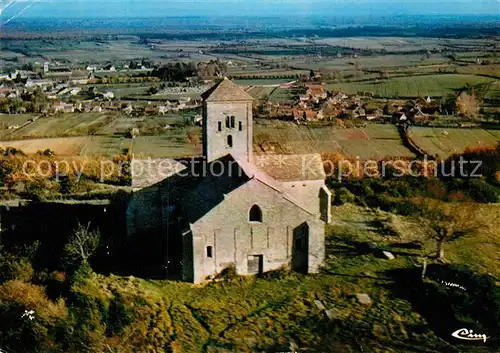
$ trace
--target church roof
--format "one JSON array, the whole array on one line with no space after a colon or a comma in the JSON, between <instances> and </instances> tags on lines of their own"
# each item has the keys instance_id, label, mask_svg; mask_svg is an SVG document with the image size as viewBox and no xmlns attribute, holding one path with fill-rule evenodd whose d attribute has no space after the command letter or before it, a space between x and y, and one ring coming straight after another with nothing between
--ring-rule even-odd
<instances>
[{"instance_id":1,"label":"church roof","mask_svg":"<svg viewBox=\"0 0 500 353\"><path fill-rule=\"evenodd\" d=\"M132 159L131 164L131 170L132 188L137 189L149 187L162 181L187 168L185 165L173 159L165 158L167 159Z\"/></svg>"},{"instance_id":2,"label":"church roof","mask_svg":"<svg viewBox=\"0 0 500 353\"><path fill-rule=\"evenodd\" d=\"M202 94L201 96L205 101L209 102L213 102L242 101L253 101L253 97L246 92L239 86L234 83L226 77L224 79Z\"/></svg>"},{"instance_id":3,"label":"church roof","mask_svg":"<svg viewBox=\"0 0 500 353\"><path fill-rule=\"evenodd\" d=\"M252 180L256 180L273 189L279 193L284 198L298 207L313 215L313 211L305 207L303 203L285 190L280 183L253 165L236 159L229 155L227 155L209 163L204 168L202 165L203 161L195 164L198 170L194 170L190 167L186 168L187 175L181 176L178 174L165 180L163 190L169 194L168 198L170 202L175 203L180 202L182 205L183 215L188 223L194 223L204 216L225 199L225 195L229 194ZM217 173L219 168L223 168L223 174ZM201 175L202 169L208 173ZM214 175L210 172L215 166Z\"/></svg>"},{"instance_id":4,"label":"church roof","mask_svg":"<svg viewBox=\"0 0 500 353\"><path fill-rule=\"evenodd\" d=\"M322 159L320 154L302 154L300 155L263 155L255 156L255 161L256 167L275 179L282 182L293 181L318 180L324 180L326 176Z\"/></svg>"}]
</instances>

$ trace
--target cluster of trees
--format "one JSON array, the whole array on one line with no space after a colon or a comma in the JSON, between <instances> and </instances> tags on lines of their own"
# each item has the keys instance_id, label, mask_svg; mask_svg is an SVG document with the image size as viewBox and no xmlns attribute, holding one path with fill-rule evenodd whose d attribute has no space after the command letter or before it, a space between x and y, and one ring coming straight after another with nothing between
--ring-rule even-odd
<instances>
[{"instance_id":1,"label":"cluster of trees","mask_svg":"<svg viewBox=\"0 0 500 353\"><path fill-rule=\"evenodd\" d=\"M93 270L91 264L104 242L100 231L89 224L78 224L68 237L62 251L62 256L58 270L49 270L39 267L37 259L43 249L38 241L20 248L7 244L0 243L0 348L8 352L32 352L36 353L65 352L123 352L132 349L144 352L175 351L174 340L174 324L166 298L145 292L139 280L131 278L122 280L113 276L107 277L96 274Z\"/></svg>"},{"instance_id":2,"label":"cluster of trees","mask_svg":"<svg viewBox=\"0 0 500 353\"><path fill-rule=\"evenodd\" d=\"M0 185L7 188L3 191L8 197L22 197L37 200L60 198L64 195L91 195L96 188L96 183L102 183L118 185L130 185L131 180L130 162L132 156L123 154L115 156L112 160L113 164L111 167L109 159L102 157L94 158L87 160L62 158L55 156L53 151L49 150L40 151L35 154L27 155L20 150L13 148L0 149ZM109 170L101 171L102 165L106 165ZM27 160L31 162L26 164Z\"/></svg>"},{"instance_id":3,"label":"cluster of trees","mask_svg":"<svg viewBox=\"0 0 500 353\"><path fill-rule=\"evenodd\" d=\"M128 65L129 69L133 70L142 68L142 67L146 68L150 68L152 65L152 63L148 60L143 58L140 63L137 62L132 60Z\"/></svg>"},{"instance_id":4,"label":"cluster of trees","mask_svg":"<svg viewBox=\"0 0 500 353\"><path fill-rule=\"evenodd\" d=\"M160 67L156 68L152 71L151 75L157 77L163 81L184 82L189 77L197 76L198 72L195 64L191 63L179 63L172 64L174 63L169 63Z\"/></svg>"},{"instance_id":5,"label":"cluster of trees","mask_svg":"<svg viewBox=\"0 0 500 353\"><path fill-rule=\"evenodd\" d=\"M47 98L44 92L40 88L36 88L33 92L25 92L20 95L20 97L13 99L0 99L0 113L7 114L32 113L41 113L48 109L49 105Z\"/></svg>"},{"instance_id":6,"label":"cluster of trees","mask_svg":"<svg viewBox=\"0 0 500 353\"><path fill-rule=\"evenodd\" d=\"M159 82L161 78L147 75L149 74L139 74L141 75L127 76L129 75L106 76L98 78L94 78L91 82L99 84L118 83L131 83L154 82Z\"/></svg>"},{"instance_id":7,"label":"cluster of trees","mask_svg":"<svg viewBox=\"0 0 500 353\"><path fill-rule=\"evenodd\" d=\"M479 209L475 203L496 203L500 201L500 143L497 147L489 148L469 149L464 154L451 156L445 163L449 164L454 163L461 159L478 161L482 162L479 170L474 170L477 166L464 166L464 175L451 178L433 174L432 170L421 170L419 177L411 176L395 177L389 168L387 173L378 177L366 178L361 174L355 172L341 183L334 178L328 179L328 184L334 192L334 203L338 204L349 203L356 203L371 207L377 207L389 212L417 217L429 236L436 244L436 258L444 259L443 243L457 239L462 236L477 234L482 230L484 225L477 222ZM328 158L334 162L342 159L342 155L335 155ZM465 177L465 175L471 175L473 171L482 178ZM500 219L491 218L491 224L500 223ZM381 166L374 166L379 171ZM452 167L447 166L448 170Z\"/></svg>"},{"instance_id":8,"label":"cluster of trees","mask_svg":"<svg viewBox=\"0 0 500 353\"><path fill-rule=\"evenodd\" d=\"M198 63L196 67L197 67L197 75L201 76L210 77L219 77L224 75L227 71L227 65L223 62L217 59L218 60L212 60L207 63L203 62Z\"/></svg>"}]
</instances>

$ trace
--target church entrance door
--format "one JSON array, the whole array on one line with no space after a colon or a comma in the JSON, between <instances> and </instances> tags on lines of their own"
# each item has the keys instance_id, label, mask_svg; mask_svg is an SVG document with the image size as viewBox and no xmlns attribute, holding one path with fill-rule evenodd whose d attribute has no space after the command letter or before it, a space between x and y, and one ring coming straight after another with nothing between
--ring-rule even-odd
<instances>
[{"instance_id":1,"label":"church entrance door","mask_svg":"<svg viewBox=\"0 0 500 353\"><path fill-rule=\"evenodd\" d=\"M247 273L250 274L262 274L263 272L263 255L251 255L247 257Z\"/></svg>"},{"instance_id":2,"label":"church entrance door","mask_svg":"<svg viewBox=\"0 0 500 353\"><path fill-rule=\"evenodd\" d=\"M308 271L308 263L309 241L309 225L305 222L299 226L294 229L293 236L292 261L292 270L302 273L306 274Z\"/></svg>"}]
</instances>

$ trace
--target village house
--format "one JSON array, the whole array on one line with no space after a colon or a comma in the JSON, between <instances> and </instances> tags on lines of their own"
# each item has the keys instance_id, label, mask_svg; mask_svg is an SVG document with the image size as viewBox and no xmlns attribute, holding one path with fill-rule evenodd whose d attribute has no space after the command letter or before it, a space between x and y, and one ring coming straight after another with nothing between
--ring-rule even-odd
<instances>
[{"instance_id":1,"label":"village house","mask_svg":"<svg viewBox=\"0 0 500 353\"><path fill-rule=\"evenodd\" d=\"M165 115L170 110L169 106L165 105L162 105L158 106L158 113L162 115Z\"/></svg>"},{"instance_id":2,"label":"village house","mask_svg":"<svg viewBox=\"0 0 500 353\"><path fill-rule=\"evenodd\" d=\"M70 83L74 85L85 85L88 83L89 79L89 73L85 71L72 71L71 77L70 79Z\"/></svg>"},{"instance_id":3,"label":"village house","mask_svg":"<svg viewBox=\"0 0 500 353\"><path fill-rule=\"evenodd\" d=\"M306 93L306 95L315 101L318 102L321 100L323 100L327 99L328 95L326 91L323 87L319 86L314 86L310 85Z\"/></svg>"},{"instance_id":4,"label":"village house","mask_svg":"<svg viewBox=\"0 0 500 353\"><path fill-rule=\"evenodd\" d=\"M109 71L112 72L116 71L116 69L114 65L110 64L106 66L101 70L105 71Z\"/></svg>"},{"instance_id":5,"label":"village house","mask_svg":"<svg viewBox=\"0 0 500 353\"><path fill-rule=\"evenodd\" d=\"M149 105L144 108L144 114L151 115L157 114L158 110L157 108L158 107Z\"/></svg>"},{"instance_id":6,"label":"village house","mask_svg":"<svg viewBox=\"0 0 500 353\"><path fill-rule=\"evenodd\" d=\"M308 121L314 121L318 120L318 112L315 111L311 109L307 109L303 111L305 112L304 113L303 120Z\"/></svg>"},{"instance_id":7,"label":"village house","mask_svg":"<svg viewBox=\"0 0 500 353\"><path fill-rule=\"evenodd\" d=\"M334 105L339 104L343 101L348 98L348 96L341 92L338 92L338 93L334 95L328 99L328 103L332 104Z\"/></svg>"},{"instance_id":8,"label":"village house","mask_svg":"<svg viewBox=\"0 0 500 353\"><path fill-rule=\"evenodd\" d=\"M55 84L54 83L51 79L27 79L26 84L25 82L25 87L29 89L30 88L39 87L46 88L51 87Z\"/></svg>"},{"instance_id":9,"label":"village house","mask_svg":"<svg viewBox=\"0 0 500 353\"><path fill-rule=\"evenodd\" d=\"M55 113L59 112L68 113L73 113L75 110L75 108L73 104L66 103L62 102L59 102L55 104L54 103L53 108Z\"/></svg>"},{"instance_id":10,"label":"village house","mask_svg":"<svg viewBox=\"0 0 500 353\"><path fill-rule=\"evenodd\" d=\"M12 78L10 74L0 74L0 81L12 81Z\"/></svg>"},{"instance_id":11,"label":"village house","mask_svg":"<svg viewBox=\"0 0 500 353\"><path fill-rule=\"evenodd\" d=\"M295 108L292 110L293 114L293 119L294 121L298 121L303 120L304 112L302 109Z\"/></svg>"},{"instance_id":12,"label":"village house","mask_svg":"<svg viewBox=\"0 0 500 353\"><path fill-rule=\"evenodd\" d=\"M131 104L129 102L123 109L122 107L122 112L129 115L130 114L133 112L133 108Z\"/></svg>"},{"instance_id":13,"label":"village house","mask_svg":"<svg viewBox=\"0 0 500 353\"><path fill-rule=\"evenodd\" d=\"M6 98L10 100L12 100L17 99L19 95L18 92L12 92L8 94L7 94Z\"/></svg>"},{"instance_id":14,"label":"village house","mask_svg":"<svg viewBox=\"0 0 500 353\"><path fill-rule=\"evenodd\" d=\"M354 116L360 118L364 117L366 116L366 112L364 108L357 106L353 111Z\"/></svg>"},{"instance_id":15,"label":"village house","mask_svg":"<svg viewBox=\"0 0 500 353\"><path fill-rule=\"evenodd\" d=\"M274 118L285 120L293 120L293 108L284 106L285 107L278 107L274 109L273 110L271 116Z\"/></svg>"},{"instance_id":16,"label":"village house","mask_svg":"<svg viewBox=\"0 0 500 353\"><path fill-rule=\"evenodd\" d=\"M391 121L394 124L403 123L408 121L408 118L404 112L394 112L392 116Z\"/></svg>"},{"instance_id":17,"label":"village house","mask_svg":"<svg viewBox=\"0 0 500 353\"><path fill-rule=\"evenodd\" d=\"M127 210L127 229L130 237L139 237L143 234L154 234L165 239L166 264L180 263L182 280L197 283L204 282L232 266L239 275L251 275L286 267L304 273L317 273L325 258L325 223L330 223L331 211L331 193L325 185L325 173L320 155L274 155L260 156L254 155L252 139L253 124L252 109L253 98L239 87L226 78L203 94L203 158L184 161L164 159L132 161L132 185L134 192Z\"/></svg>"}]
</instances>

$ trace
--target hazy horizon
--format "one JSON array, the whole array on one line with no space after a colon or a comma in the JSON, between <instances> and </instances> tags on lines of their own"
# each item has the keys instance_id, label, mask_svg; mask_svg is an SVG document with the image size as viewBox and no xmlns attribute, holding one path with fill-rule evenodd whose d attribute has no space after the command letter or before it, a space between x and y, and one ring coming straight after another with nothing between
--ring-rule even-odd
<instances>
[{"instance_id":1,"label":"hazy horizon","mask_svg":"<svg viewBox=\"0 0 500 353\"><path fill-rule=\"evenodd\" d=\"M287 17L320 16L324 17L341 16L351 17L362 16L380 17L393 16L437 15L444 16L471 16L498 15L500 2L496 0L460 0L440 2L432 0L409 1L385 0L335 0L331 1L317 0L302 1L298 0L248 0L244 1L236 0L197 0L193 1L173 0L166 2L155 0L109 0L105 1L59 0L34 0L11 1L1 1L2 10L7 4L7 8L1 16L4 22L14 15L16 19L51 18L85 19L98 18L129 18L194 17Z\"/></svg>"}]
</instances>

